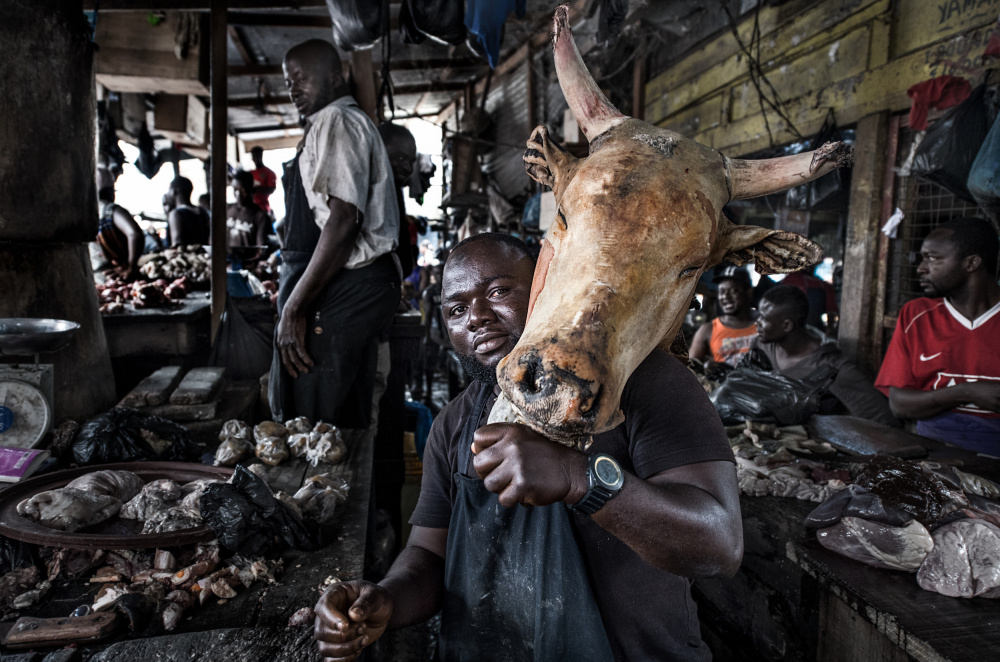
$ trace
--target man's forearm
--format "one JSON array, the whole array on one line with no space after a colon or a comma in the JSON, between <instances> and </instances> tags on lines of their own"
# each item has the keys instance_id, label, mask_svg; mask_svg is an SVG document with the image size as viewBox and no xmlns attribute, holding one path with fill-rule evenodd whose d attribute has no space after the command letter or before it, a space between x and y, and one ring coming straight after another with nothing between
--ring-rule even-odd
<instances>
[{"instance_id":1,"label":"man's forearm","mask_svg":"<svg viewBox=\"0 0 1000 662\"><path fill-rule=\"evenodd\" d=\"M410 545L403 550L393 564L388 574L379 584L392 593L394 608L389 624L389 629L397 629L425 621L431 617L441 609L444 579L444 560L438 555L416 545Z\"/></svg>"},{"instance_id":2,"label":"man's forearm","mask_svg":"<svg viewBox=\"0 0 1000 662\"><path fill-rule=\"evenodd\" d=\"M675 574L688 577L730 576L737 570L742 556L742 526L738 509L733 513L706 491L692 485L675 484L657 486L627 473L622 491L603 508L592 516L593 520L627 545L648 563Z\"/></svg>"},{"instance_id":3,"label":"man's forearm","mask_svg":"<svg viewBox=\"0 0 1000 662\"><path fill-rule=\"evenodd\" d=\"M927 391L891 387L889 397L890 407L894 415L900 418L917 419L922 419L931 417L967 403L970 401L962 385L957 385L949 387Z\"/></svg>"}]
</instances>

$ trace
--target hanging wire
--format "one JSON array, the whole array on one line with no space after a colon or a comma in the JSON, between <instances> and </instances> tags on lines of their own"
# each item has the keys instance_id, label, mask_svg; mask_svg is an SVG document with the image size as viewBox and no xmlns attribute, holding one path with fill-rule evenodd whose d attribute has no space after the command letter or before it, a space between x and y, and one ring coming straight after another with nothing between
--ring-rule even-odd
<instances>
[{"instance_id":1,"label":"hanging wire","mask_svg":"<svg viewBox=\"0 0 1000 662\"><path fill-rule=\"evenodd\" d=\"M382 6L383 22L381 52L382 58L381 82L378 94L378 100L382 99L383 95L386 97L390 113L388 121L392 121L395 117L395 109L393 95L393 86L391 78L391 49L390 26L390 13L389 0L382 0Z\"/></svg>"},{"instance_id":2,"label":"hanging wire","mask_svg":"<svg viewBox=\"0 0 1000 662\"><path fill-rule=\"evenodd\" d=\"M731 11L727 0L719 0L721 5L727 16L731 31L747 61L750 78L756 91L769 138L769 142L773 147L774 139L764 103L784 121L789 131L799 140L806 140L789 116L785 103L764 72L760 62L760 49L762 38L759 22L761 0L758 0L754 10L754 22L749 45L745 44L739 33L739 28L735 17ZM766 95L761 87L761 82L770 90L771 96Z\"/></svg>"}]
</instances>

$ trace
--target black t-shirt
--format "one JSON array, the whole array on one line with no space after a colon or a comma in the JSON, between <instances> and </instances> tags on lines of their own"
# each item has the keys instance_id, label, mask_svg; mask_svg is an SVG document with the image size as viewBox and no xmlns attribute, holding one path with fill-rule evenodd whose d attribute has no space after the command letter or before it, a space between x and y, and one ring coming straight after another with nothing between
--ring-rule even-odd
<instances>
[{"instance_id":1,"label":"black t-shirt","mask_svg":"<svg viewBox=\"0 0 1000 662\"><path fill-rule=\"evenodd\" d=\"M711 656L701 639L696 607L690 595L690 580L648 565L636 553L589 518L573 514L574 527L611 645L617 660L708 660ZM612 430L596 436L588 453L609 453L625 470L643 479L672 468L705 461L735 461L718 414L693 374L672 356L655 350L636 370L626 384L621 402L626 422ZM410 524L431 528L447 528L456 494L453 476L458 470L458 446L463 426L484 384L477 382L446 406L434 421L425 450L421 493ZM471 466L460 469L468 475L476 476ZM485 424L492 401L480 424Z\"/></svg>"}]
</instances>

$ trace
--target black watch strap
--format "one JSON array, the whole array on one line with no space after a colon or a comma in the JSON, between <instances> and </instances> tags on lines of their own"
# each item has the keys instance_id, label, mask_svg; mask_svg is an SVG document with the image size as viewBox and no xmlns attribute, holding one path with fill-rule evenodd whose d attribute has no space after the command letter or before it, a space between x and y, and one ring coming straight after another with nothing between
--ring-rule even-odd
<instances>
[{"instance_id":1,"label":"black watch strap","mask_svg":"<svg viewBox=\"0 0 1000 662\"><path fill-rule=\"evenodd\" d=\"M591 456L588 463L587 474L589 488L586 494L577 503L567 506L573 511L579 514L589 516L601 509L604 505L620 491L624 481L624 474L620 466L610 455L600 453Z\"/></svg>"}]
</instances>

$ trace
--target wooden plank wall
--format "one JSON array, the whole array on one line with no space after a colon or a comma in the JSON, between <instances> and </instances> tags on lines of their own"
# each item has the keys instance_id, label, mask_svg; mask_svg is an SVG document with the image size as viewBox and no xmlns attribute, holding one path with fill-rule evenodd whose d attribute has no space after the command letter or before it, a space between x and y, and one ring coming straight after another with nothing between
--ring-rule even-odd
<instances>
[{"instance_id":1,"label":"wooden plank wall","mask_svg":"<svg viewBox=\"0 0 1000 662\"><path fill-rule=\"evenodd\" d=\"M765 74L787 106L790 119L805 137L819 130L830 107L834 109L839 126L849 125L874 112L908 110L910 102L905 90L916 83L945 73L979 80L983 73L981 55L1000 12L1000 0L826 0L814 1L792 0L781 5L762 7L759 14L761 38L759 57ZM645 121L677 131L735 157L769 147L770 141L756 88L751 84L746 59L728 28L698 47L646 83ZM795 141L793 132L772 110L766 111L775 145ZM753 28L753 11L737 24L743 41L748 44Z\"/></svg>"}]
</instances>

